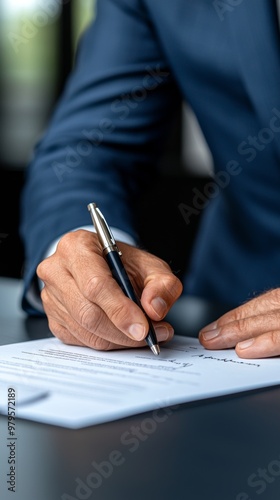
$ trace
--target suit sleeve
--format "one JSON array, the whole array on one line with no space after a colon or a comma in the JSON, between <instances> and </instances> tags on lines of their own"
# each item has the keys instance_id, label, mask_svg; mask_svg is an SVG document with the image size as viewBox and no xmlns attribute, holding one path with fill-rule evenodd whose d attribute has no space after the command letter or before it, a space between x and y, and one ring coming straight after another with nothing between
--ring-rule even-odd
<instances>
[{"instance_id":1,"label":"suit sleeve","mask_svg":"<svg viewBox=\"0 0 280 500\"><path fill-rule=\"evenodd\" d=\"M97 203L112 226L119 228L137 239L137 229L133 217L139 194L155 176L162 143L168 133L168 123L179 101L179 96L167 62L148 16L143 7L141 0L99 0L95 19L82 37L73 70L45 133L34 149L33 157L28 167L21 202L21 221L20 230L25 249L24 290L22 305L26 313L33 314L34 310L28 303L26 293L34 281L36 268L50 243L58 237L76 227L90 224L87 208L89 202Z\"/></svg>"}]
</instances>

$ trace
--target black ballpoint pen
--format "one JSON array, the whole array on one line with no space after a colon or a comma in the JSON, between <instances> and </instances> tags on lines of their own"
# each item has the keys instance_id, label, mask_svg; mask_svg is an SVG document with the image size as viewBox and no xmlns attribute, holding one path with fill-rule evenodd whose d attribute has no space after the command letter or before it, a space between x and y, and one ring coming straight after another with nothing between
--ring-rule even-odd
<instances>
[{"instance_id":1,"label":"black ballpoint pen","mask_svg":"<svg viewBox=\"0 0 280 500\"><path fill-rule=\"evenodd\" d=\"M122 254L117 245L110 229L103 215L95 203L88 204L88 209L91 215L92 221L98 236L103 252L104 257L106 260L114 278L126 296L139 306L147 318L149 325L149 331L145 339L147 344L155 355L159 355L160 351L154 328L150 319L145 312L128 276L121 258Z\"/></svg>"}]
</instances>

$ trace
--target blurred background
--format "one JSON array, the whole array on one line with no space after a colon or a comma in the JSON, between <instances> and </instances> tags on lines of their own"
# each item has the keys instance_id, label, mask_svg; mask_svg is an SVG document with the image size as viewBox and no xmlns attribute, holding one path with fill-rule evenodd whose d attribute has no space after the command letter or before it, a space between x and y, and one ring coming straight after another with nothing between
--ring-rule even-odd
<instances>
[{"instance_id":1,"label":"blurred background","mask_svg":"<svg viewBox=\"0 0 280 500\"><path fill-rule=\"evenodd\" d=\"M53 109L64 87L65 82L73 66L77 46L80 37L90 22L94 22L95 14L95 0L0 0L0 50L1 60L0 83L0 184L1 188L0 207L0 276L21 278L24 254L18 232L19 214L19 200L26 168L29 162L35 144L47 125ZM212 174L212 158L195 118L186 103L182 103L163 155L161 170L162 174L156 191L144 193L143 200L140 208L147 223L143 229L142 239L147 249L157 254L169 262L176 273L183 273L187 267L189 255L198 226L200 216L193 217L191 223L187 225L178 208L180 203L191 203L193 186L201 190Z\"/></svg>"}]
</instances>

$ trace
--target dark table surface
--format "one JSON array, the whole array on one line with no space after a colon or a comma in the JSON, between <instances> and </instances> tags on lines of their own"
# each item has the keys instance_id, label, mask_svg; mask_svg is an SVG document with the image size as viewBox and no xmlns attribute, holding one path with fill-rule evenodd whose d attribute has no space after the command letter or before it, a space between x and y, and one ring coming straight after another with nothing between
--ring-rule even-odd
<instances>
[{"instance_id":1,"label":"dark table surface","mask_svg":"<svg viewBox=\"0 0 280 500\"><path fill-rule=\"evenodd\" d=\"M77 430L73 430L17 419L15 457L16 489L15 493L8 490L10 448L7 438L7 417L0 416L0 500L35 500L168 500L255 500L280 500L280 389L275 387L227 397L223 397L185 404L162 411L160 419L155 419L153 412L143 414L104 424ZM50 336L45 319L27 319L20 310L20 281L0 278L0 343L5 344ZM190 297L174 308L176 331L195 336L199 327L218 316L223 311L215 305Z\"/></svg>"}]
</instances>

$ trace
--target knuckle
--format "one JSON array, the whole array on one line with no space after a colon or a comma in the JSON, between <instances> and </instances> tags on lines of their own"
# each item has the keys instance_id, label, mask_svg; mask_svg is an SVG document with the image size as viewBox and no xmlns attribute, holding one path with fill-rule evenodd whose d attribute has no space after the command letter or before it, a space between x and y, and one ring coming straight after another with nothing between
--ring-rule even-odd
<instances>
[{"instance_id":1,"label":"knuckle","mask_svg":"<svg viewBox=\"0 0 280 500\"><path fill-rule=\"evenodd\" d=\"M172 288L173 294L177 297L179 297L181 294L183 290L183 285L182 283L177 277L173 276L173 281Z\"/></svg>"},{"instance_id":2,"label":"knuckle","mask_svg":"<svg viewBox=\"0 0 280 500\"><path fill-rule=\"evenodd\" d=\"M49 297L49 295L47 291L46 286L44 286L40 293L41 299L45 304L48 304L50 302Z\"/></svg>"},{"instance_id":3,"label":"knuckle","mask_svg":"<svg viewBox=\"0 0 280 500\"><path fill-rule=\"evenodd\" d=\"M101 336L100 335L100 331L98 336L95 331L83 330L82 333L83 344L95 350L101 351L108 350L109 350L111 343L105 339Z\"/></svg>"},{"instance_id":4,"label":"knuckle","mask_svg":"<svg viewBox=\"0 0 280 500\"><path fill-rule=\"evenodd\" d=\"M241 335L243 332L243 334L247 332L248 328L248 322L246 318L238 318L240 319L236 320L233 326L233 331L234 329L236 333Z\"/></svg>"},{"instance_id":5,"label":"knuckle","mask_svg":"<svg viewBox=\"0 0 280 500\"><path fill-rule=\"evenodd\" d=\"M83 329L92 333L95 333L100 327L102 320L102 312L99 307L94 304L88 302L84 302L81 306L78 313L79 317L79 322Z\"/></svg>"},{"instance_id":6,"label":"knuckle","mask_svg":"<svg viewBox=\"0 0 280 500\"><path fill-rule=\"evenodd\" d=\"M36 269L36 273L38 277L44 281L47 279L48 274L48 270L49 268L47 260L43 260L43 261L39 263Z\"/></svg>"},{"instance_id":7,"label":"knuckle","mask_svg":"<svg viewBox=\"0 0 280 500\"><path fill-rule=\"evenodd\" d=\"M100 351L108 351L112 349L111 344L110 342L100 337L94 336L92 336L89 341L88 344L89 346L95 350Z\"/></svg>"},{"instance_id":8,"label":"knuckle","mask_svg":"<svg viewBox=\"0 0 280 500\"><path fill-rule=\"evenodd\" d=\"M233 323L234 325L238 323L238 322L242 320L242 317L238 308L236 309L234 309L227 313L226 313L220 317L217 321L217 325L218 327L222 327L227 326L230 322L231 326Z\"/></svg>"},{"instance_id":9,"label":"knuckle","mask_svg":"<svg viewBox=\"0 0 280 500\"><path fill-rule=\"evenodd\" d=\"M78 245L79 245L79 252L82 252L82 247L81 245L84 240L84 236L83 236L86 231L80 230L75 230L77 231L73 231L69 232L62 236L57 245L56 252L57 253L63 258L61 259L69 259L69 256L72 255Z\"/></svg>"},{"instance_id":10,"label":"knuckle","mask_svg":"<svg viewBox=\"0 0 280 500\"><path fill-rule=\"evenodd\" d=\"M56 321L50 318L49 318L48 322L48 326L50 330L53 334L55 336L64 343L67 344L69 341L69 335L66 329Z\"/></svg>"},{"instance_id":11,"label":"knuckle","mask_svg":"<svg viewBox=\"0 0 280 500\"><path fill-rule=\"evenodd\" d=\"M97 252L99 248L97 244L97 236L93 233L82 229L78 229L74 231L71 231L62 236L57 245L57 250L64 256L69 256L69 254L73 252L78 245L79 247L79 251L81 252L87 247L89 240L92 247Z\"/></svg>"},{"instance_id":12,"label":"knuckle","mask_svg":"<svg viewBox=\"0 0 280 500\"><path fill-rule=\"evenodd\" d=\"M155 258L159 266L161 266L166 272L170 273L172 272L170 267L168 263L159 257L152 256L154 257L152 258Z\"/></svg>"},{"instance_id":13,"label":"knuckle","mask_svg":"<svg viewBox=\"0 0 280 500\"><path fill-rule=\"evenodd\" d=\"M98 297L102 295L104 292L105 287L105 283L104 278L98 275L91 275L88 279L85 284L84 293L85 297L89 300L93 300L94 297Z\"/></svg>"},{"instance_id":14,"label":"knuckle","mask_svg":"<svg viewBox=\"0 0 280 500\"><path fill-rule=\"evenodd\" d=\"M183 287L182 282L174 275L169 273L167 274L166 274L163 280L164 287L165 287L168 293L173 299L177 299L181 294L183 290Z\"/></svg>"},{"instance_id":15,"label":"knuckle","mask_svg":"<svg viewBox=\"0 0 280 500\"><path fill-rule=\"evenodd\" d=\"M128 309L122 306L124 305L120 304L114 304L112 310L111 317L111 321L116 325L120 325L127 321L128 311Z\"/></svg>"},{"instance_id":16,"label":"knuckle","mask_svg":"<svg viewBox=\"0 0 280 500\"><path fill-rule=\"evenodd\" d=\"M273 345L274 346L279 348L280 344L280 332L278 331L272 331L270 335L270 338L271 342Z\"/></svg>"},{"instance_id":17,"label":"knuckle","mask_svg":"<svg viewBox=\"0 0 280 500\"><path fill-rule=\"evenodd\" d=\"M53 304L52 300L48 292L47 293L46 285L41 291L40 295L44 310L47 315L47 312L52 310Z\"/></svg>"},{"instance_id":18,"label":"knuckle","mask_svg":"<svg viewBox=\"0 0 280 500\"><path fill-rule=\"evenodd\" d=\"M73 243L74 242L79 234L79 230L75 231L77 232L69 232L64 235L63 236L59 241L57 245L57 248L63 252L68 250L70 246L71 248Z\"/></svg>"}]
</instances>

